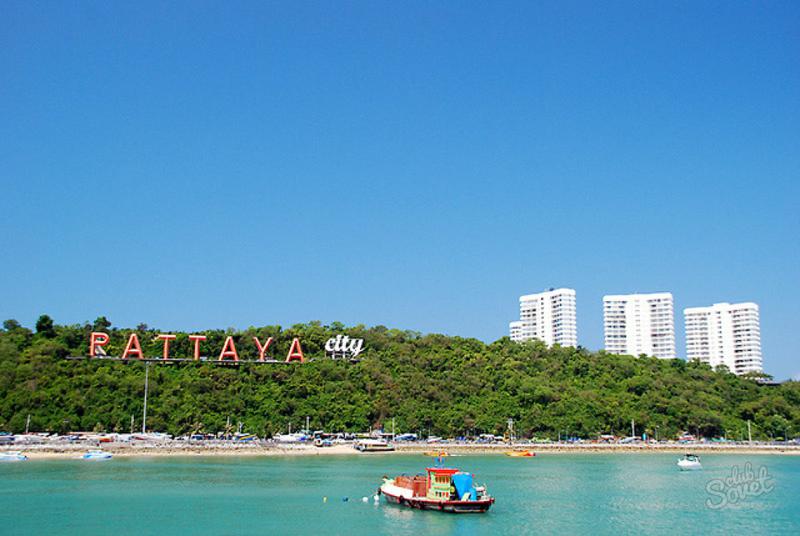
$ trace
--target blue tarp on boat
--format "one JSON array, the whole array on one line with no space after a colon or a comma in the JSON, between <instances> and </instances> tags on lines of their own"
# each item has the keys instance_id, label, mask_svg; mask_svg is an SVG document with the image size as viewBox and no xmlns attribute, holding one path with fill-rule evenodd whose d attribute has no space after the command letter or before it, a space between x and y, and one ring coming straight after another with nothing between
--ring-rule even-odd
<instances>
[{"instance_id":1,"label":"blue tarp on boat","mask_svg":"<svg viewBox=\"0 0 800 536\"><path fill-rule=\"evenodd\" d=\"M465 493L469 495L469 500L477 500L476 490L473 487L473 475L469 473L457 473L452 476L452 481L459 498L464 498Z\"/></svg>"}]
</instances>

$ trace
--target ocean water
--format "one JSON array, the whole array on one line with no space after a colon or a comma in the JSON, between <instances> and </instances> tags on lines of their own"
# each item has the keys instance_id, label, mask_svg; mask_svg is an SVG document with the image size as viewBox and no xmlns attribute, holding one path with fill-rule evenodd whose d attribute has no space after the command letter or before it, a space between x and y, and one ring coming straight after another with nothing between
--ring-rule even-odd
<instances>
[{"instance_id":1,"label":"ocean water","mask_svg":"<svg viewBox=\"0 0 800 536\"><path fill-rule=\"evenodd\" d=\"M716 454L703 456L703 472L678 472L675 455L661 454L542 454L526 459L493 455L450 457L446 464L476 473L477 483L485 483L497 502L486 515L455 515L411 510L382 502L374 504L371 498L384 475L420 472L431 459L418 455L391 455L264 457L119 458L104 462L55 460L0 464L0 534L108 534L117 536L131 534L346 534L473 535L486 534L699 534L800 534L800 457ZM766 487L748 487L761 494L740 494L741 486L729 481L732 471L745 472L748 462L755 476L762 466L767 473ZM722 508L708 507L720 503L722 497L706 491L709 481L732 500Z\"/></svg>"}]
</instances>

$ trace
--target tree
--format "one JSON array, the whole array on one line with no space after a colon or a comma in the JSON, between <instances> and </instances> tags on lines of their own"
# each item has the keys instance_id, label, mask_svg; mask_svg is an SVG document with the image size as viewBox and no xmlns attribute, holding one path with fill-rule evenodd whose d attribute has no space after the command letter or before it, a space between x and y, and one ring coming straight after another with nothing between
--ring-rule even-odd
<instances>
[{"instance_id":1,"label":"tree","mask_svg":"<svg viewBox=\"0 0 800 536\"><path fill-rule=\"evenodd\" d=\"M750 371L741 375L740 377L752 380L759 381L769 381L773 380L773 376L764 372Z\"/></svg>"},{"instance_id":2,"label":"tree","mask_svg":"<svg viewBox=\"0 0 800 536\"><path fill-rule=\"evenodd\" d=\"M280 326L254 327L244 331L206 330L202 350L206 356L218 352L228 334L234 336L242 363L237 368L197 362L151 367L147 418L152 428L179 435L202 428L206 432L223 431L227 418L245 423L245 431L272 434L303 422L308 415L315 426L331 431L359 432L395 419L398 432L425 432L445 436L504 432L508 418L514 418L516 430L527 436L555 439L559 434L593 439L599 433L628 433L632 417L636 421L637 433L658 431L659 439L673 438L684 429L707 436L742 437L751 419L754 438L793 436L800 430L800 381L766 385L732 374L714 371L706 364L623 356L534 343L514 343L506 337L489 344L473 339L374 327L312 324L298 324L283 331ZM141 366L98 360L67 361L64 356L86 355L92 325L52 326L57 336L48 339L8 320L0 332L0 430L23 431L28 412L36 408L37 429L52 431L129 428L131 415L141 413L145 371ZM252 365L245 361L258 359L252 337L275 338L271 347L279 358L299 336L309 362L302 365ZM325 359L324 341L343 332L365 339L365 349L356 363ZM93 328L107 330L110 350L120 353L133 329L109 329L111 322L100 316ZM178 333L171 347L173 355L191 356L193 348L187 333ZM164 342L139 334L145 355L160 355ZM36 327L40 333L47 331L46 321Z\"/></svg>"},{"instance_id":3,"label":"tree","mask_svg":"<svg viewBox=\"0 0 800 536\"><path fill-rule=\"evenodd\" d=\"M53 320L49 315L43 314L38 319L36 323L36 332L48 338L55 336L54 324Z\"/></svg>"},{"instance_id":4,"label":"tree","mask_svg":"<svg viewBox=\"0 0 800 536\"><path fill-rule=\"evenodd\" d=\"M20 323L17 320L13 319L8 319L3 322L3 328L7 331L11 331L17 329L21 327Z\"/></svg>"},{"instance_id":5,"label":"tree","mask_svg":"<svg viewBox=\"0 0 800 536\"><path fill-rule=\"evenodd\" d=\"M100 332L105 331L112 326L110 321L104 316L99 316L94 322L93 326L93 330Z\"/></svg>"}]
</instances>

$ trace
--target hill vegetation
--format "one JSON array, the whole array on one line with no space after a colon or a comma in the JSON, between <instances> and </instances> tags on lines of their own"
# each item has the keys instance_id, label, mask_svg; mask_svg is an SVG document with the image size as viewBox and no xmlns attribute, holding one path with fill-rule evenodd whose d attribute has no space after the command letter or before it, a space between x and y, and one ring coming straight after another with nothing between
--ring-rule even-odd
<instances>
[{"instance_id":1,"label":"hill vegetation","mask_svg":"<svg viewBox=\"0 0 800 536\"><path fill-rule=\"evenodd\" d=\"M699 363L615 355L572 348L547 348L539 342L517 344L505 338L489 344L473 339L363 326L324 325L314 322L283 329L275 325L238 331L208 330L202 354L217 357L228 334L233 336L242 359L258 359L252 337L276 339L270 353L283 360L294 336L300 338L308 363L219 365L199 362L150 365L148 429L176 434L222 431L227 420L244 423L244 431L267 435L301 427L309 416L312 428L333 431L362 431L390 423L395 417L397 430L449 436L504 432L508 418L513 418L518 435L554 439L560 435L592 438L605 433L628 435L632 418L637 424L636 433L670 439L685 430L708 437L746 438L746 421L751 420L754 440L794 436L800 432L800 385L797 381L769 387ZM145 365L134 358L126 363L98 360L67 361L66 356L87 356L90 331L101 330L111 334L110 354L120 355L130 332L138 332L146 356L161 357L163 342L155 338L159 332L141 324L135 330L113 328L103 316L93 324L60 326L43 314L33 331L9 319L0 331L0 430L22 432L29 414L31 431L99 430L128 432L133 415L136 429L141 427ZM359 362L335 361L324 357L325 340L342 332L366 340ZM170 353L179 358L193 355L187 333L178 333Z\"/></svg>"}]
</instances>

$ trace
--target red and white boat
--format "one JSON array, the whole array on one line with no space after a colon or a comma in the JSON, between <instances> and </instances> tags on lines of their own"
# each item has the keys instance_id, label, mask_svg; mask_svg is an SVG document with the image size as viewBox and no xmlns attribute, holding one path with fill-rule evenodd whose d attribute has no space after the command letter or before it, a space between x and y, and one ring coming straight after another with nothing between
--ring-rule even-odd
<instances>
[{"instance_id":1,"label":"red and white boat","mask_svg":"<svg viewBox=\"0 0 800 536\"><path fill-rule=\"evenodd\" d=\"M474 486L474 475L452 468L436 467L426 469L426 475L408 476L403 475L392 478L385 477L379 490L386 498L387 502L418 509L434 510L452 513L482 513L487 511L496 500L487 493L484 486Z\"/></svg>"}]
</instances>

